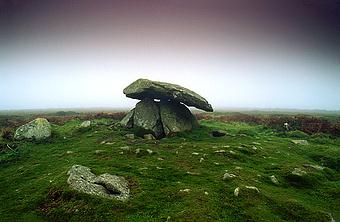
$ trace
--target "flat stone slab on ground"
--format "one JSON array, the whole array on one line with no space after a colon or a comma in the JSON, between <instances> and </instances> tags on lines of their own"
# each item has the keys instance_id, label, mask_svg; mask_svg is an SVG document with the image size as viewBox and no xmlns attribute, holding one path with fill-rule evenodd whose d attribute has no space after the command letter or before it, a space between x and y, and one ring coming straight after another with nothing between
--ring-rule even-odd
<instances>
[{"instance_id":1,"label":"flat stone slab on ground","mask_svg":"<svg viewBox=\"0 0 340 222\"><path fill-rule=\"evenodd\" d=\"M98 196L111 199L115 199L119 200L124 201L128 199L130 195L130 191L128 187L128 183L124 177L120 177L115 175L112 175L107 173L97 176L91 172L90 168L84 166L78 165L73 165L71 169L68 172L69 177L67 181L71 188L84 193Z\"/></svg>"}]
</instances>

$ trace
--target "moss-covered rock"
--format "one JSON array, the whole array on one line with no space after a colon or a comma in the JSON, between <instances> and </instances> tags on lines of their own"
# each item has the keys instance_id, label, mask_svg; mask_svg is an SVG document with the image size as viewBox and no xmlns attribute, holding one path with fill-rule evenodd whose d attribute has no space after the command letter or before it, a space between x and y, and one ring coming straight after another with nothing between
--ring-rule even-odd
<instances>
[{"instance_id":1,"label":"moss-covered rock","mask_svg":"<svg viewBox=\"0 0 340 222\"><path fill-rule=\"evenodd\" d=\"M51 126L47 119L43 118L38 118L18 128L15 133L14 138L18 140L27 139L31 139L40 140L45 139L51 136Z\"/></svg>"},{"instance_id":2,"label":"moss-covered rock","mask_svg":"<svg viewBox=\"0 0 340 222\"><path fill-rule=\"evenodd\" d=\"M67 181L71 188L76 190L87 194L94 195L106 198L111 198L123 201L128 200L130 191L128 187L128 182L124 178L109 174L106 173L99 176L94 175L89 168L79 165L74 165L68 172L69 177Z\"/></svg>"}]
</instances>

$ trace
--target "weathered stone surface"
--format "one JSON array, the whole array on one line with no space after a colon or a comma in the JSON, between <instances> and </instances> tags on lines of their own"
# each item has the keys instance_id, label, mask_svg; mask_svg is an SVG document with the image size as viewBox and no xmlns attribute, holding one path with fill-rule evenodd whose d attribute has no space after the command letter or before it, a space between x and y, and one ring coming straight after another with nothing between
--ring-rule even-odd
<instances>
[{"instance_id":1,"label":"weathered stone surface","mask_svg":"<svg viewBox=\"0 0 340 222\"><path fill-rule=\"evenodd\" d=\"M196 118L192 115L190 111L185 105L176 102L172 102L168 101L170 102L160 102L160 114L162 122L165 135L169 135L169 134L178 132L189 131L191 130L198 125Z\"/></svg>"},{"instance_id":2,"label":"weathered stone surface","mask_svg":"<svg viewBox=\"0 0 340 222\"><path fill-rule=\"evenodd\" d=\"M251 186L245 186L246 189L256 191L258 193L260 193L260 191L257 187Z\"/></svg>"},{"instance_id":3,"label":"weathered stone surface","mask_svg":"<svg viewBox=\"0 0 340 222\"><path fill-rule=\"evenodd\" d=\"M138 127L143 129L147 132L148 131L153 134L156 138L162 138L164 135L163 127L162 124L160 114L159 104L151 99L145 99L136 104L133 121L134 127Z\"/></svg>"},{"instance_id":4,"label":"weathered stone surface","mask_svg":"<svg viewBox=\"0 0 340 222\"><path fill-rule=\"evenodd\" d=\"M130 191L128 187L128 183L123 177L119 177L114 175L107 174L103 174L97 177L95 174L93 174L89 168L79 165L74 165L68 172L69 177L67 181L71 188L76 190L87 194L94 195L106 198L111 198L123 201L127 200L129 197Z\"/></svg>"},{"instance_id":5,"label":"weathered stone surface","mask_svg":"<svg viewBox=\"0 0 340 222\"><path fill-rule=\"evenodd\" d=\"M278 185L279 185L279 181L278 180L275 176L276 175L272 175L271 177L270 175L270 179L273 184Z\"/></svg>"},{"instance_id":6,"label":"weathered stone surface","mask_svg":"<svg viewBox=\"0 0 340 222\"><path fill-rule=\"evenodd\" d=\"M38 118L18 128L15 133L14 138L18 140L25 139L33 139L40 140L45 139L51 136L51 126L47 119L43 118Z\"/></svg>"},{"instance_id":7,"label":"weathered stone surface","mask_svg":"<svg viewBox=\"0 0 340 222\"><path fill-rule=\"evenodd\" d=\"M309 168L316 170L320 170L320 171L324 169L325 167L319 165L309 164L303 164L304 167Z\"/></svg>"},{"instance_id":8,"label":"weathered stone surface","mask_svg":"<svg viewBox=\"0 0 340 222\"><path fill-rule=\"evenodd\" d=\"M127 134L124 136L128 139L135 139L135 135L133 134Z\"/></svg>"},{"instance_id":9,"label":"weathered stone surface","mask_svg":"<svg viewBox=\"0 0 340 222\"><path fill-rule=\"evenodd\" d=\"M309 145L308 141L306 140L291 140L294 144L301 145Z\"/></svg>"},{"instance_id":10,"label":"weathered stone surface","mask_svg":"<svg viewBox=\"0 0 340 222\"><path fill-rule=\"evenodd\" d=\"M91 126L91 121L87 120L87 121L82 122L80 126L82 128L87 128Z\"/></svg>"},{"instance_id":11,"label":"weathered stone surface","mask_svg":"<svg viewBox=\"0 0 340 222\"><path fill-rule=\"evenodd\" d=\"M149 140L155 140L156 138L151 134L145 134L143 137L144 139Z\"/></svg>"},{"instance_id":12,"label":"weathered stone surface","mask_svg":"<svg viewBox=\"0 0 340 222\"><path fill-rule=\"evenodd\" d=\"M235 197L239 196L240 188L238 187L236 188L235 188L234 192L234 196L237 196Z\"/></svg>"},{"instance_id":13,"label":"weathered stone surface","mask_svg":"<svg viewBox=\"0 0 340 222\"><path fill-rule=\"evenodd\" d=\"M300 168L294 168L293 172L292 170L292 175L299 176L303 176L307 174L308 173Z\"/></svg>"},{"instance_id":14,"label":"weathered stone surface","mask_svg":"<svg viewBox=\"0 0 340 222\"><path fill-rule=\"evenodd\" d=\"M236 175L228 173L225 173L223 176L223 180L230 180L235 178L236 176Z\"/></svg>"},{"instance_id":15,"label":"weathered stone surface","mask_svg":"<svg viewBox=\"0 0 340 222\"><path fill-rule=\"evenodd\" d=\"M257 187L251 186L245 186L243 187L242 185L242 191L240 187L238 187L234 190L234 194L236 197L240 195L240 194L244 194L245 192L249 194L259 194L260 192L260 191Z\"/></svg>"},{"instance_id":16,"label":"weathered stone surface","mask_svg":"<svg viewBox=\"0 0 340 222\"><path fill-rule=\"evenodd\" d=\"M143 100L144 98L159 99L165 101L171 100L184 103L188 106L193 106L200 109L211 112L213 111L212 106L207 102L208 101L196 93L188 89L178 85L162 82L153 81L146 79L139 79L134 82L125 88L123 92L126 96L130 98Z\"/></svg>"},{"instance_id":17,"label":"weathered stone surface","mask_svg":"<svg viewBox=\"0 0 340 222\"><path fill-rule=\"evenodd\" d=\"M136 109L132 109L132 110L127 113L127 114L120 122L121 125L127 128L131 128L133 127L134 111Z\"/></svg>"}]
</instances>

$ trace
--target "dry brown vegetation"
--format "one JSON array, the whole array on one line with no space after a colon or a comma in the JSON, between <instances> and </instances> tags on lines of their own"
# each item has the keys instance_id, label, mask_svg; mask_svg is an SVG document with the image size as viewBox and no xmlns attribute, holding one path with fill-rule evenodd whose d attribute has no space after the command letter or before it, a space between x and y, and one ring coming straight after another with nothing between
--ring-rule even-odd
<instances>
[{"instance_id":1,"label":"dry brown vegetation","mask_svg":"<svg viewBox=\"0 0 340 222\"><path fill-rule=\"evenodd\" d=\"M336 120L332 121L325 118L306 115L252 115L240 113L235 113L224 115L219 115L200 113L195 115L199 121L203 119L208 120L210 119L225 122L243 122L247 123L260 124L265 126L271 128L281 131L285 129L283 124L287 122L292 130L299 130L309 134L324 133L330 134L334 136L340 136L340 120L339 116Z\"/></svg>"}]
</instances>

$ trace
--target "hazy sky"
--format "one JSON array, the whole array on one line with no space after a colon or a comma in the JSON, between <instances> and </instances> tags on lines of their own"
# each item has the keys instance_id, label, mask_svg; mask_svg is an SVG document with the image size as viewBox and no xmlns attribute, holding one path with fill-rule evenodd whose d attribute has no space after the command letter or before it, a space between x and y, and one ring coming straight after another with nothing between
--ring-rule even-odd
<instances>
[{"instance_id":1,"label":"hazy sky","mask_svg":"<svg viewBox=\"0 0 340 222\"><path fill-rule=\"evenodd\" d=\"M340 33L339 4L334 1L277 1L273 4L269 1L142 1L23 1L0 1L0 23L1 27L0 52L0 109L89 107L107 107L130 108L138 101L126 98L122 91L129 83L140 78L176 83L191 89L202 95L216 108L289 108L312 109L340 109L340 66L339 41Z\"/></svg>"}]
</instances>

